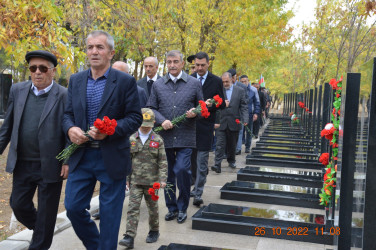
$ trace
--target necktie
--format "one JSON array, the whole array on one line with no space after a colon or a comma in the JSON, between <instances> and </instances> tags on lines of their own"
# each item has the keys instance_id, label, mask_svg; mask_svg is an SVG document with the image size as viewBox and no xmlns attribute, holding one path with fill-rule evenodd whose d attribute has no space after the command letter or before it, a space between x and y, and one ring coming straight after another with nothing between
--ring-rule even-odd
<instances>
[{"instance_id":1,"label":"necktie","mask_svg":"<svg viewBox=\"0 0 376 250\"><path fill-rule=\"evenodd\" d=\"M150 79L147 83L147 85L149 96L151 93L151 88L154 81Z\"/></svg>"},{"instance_id":2,"label":"necktie","mask_svg":"<svg viewBox=\"0 0 376 250\"><path fill-rule=\"evenodd\" d=\"M201 76L199 79L202 85L203 85L204 81L203 82L204 78Z\"/></svg>"}]
</instances>

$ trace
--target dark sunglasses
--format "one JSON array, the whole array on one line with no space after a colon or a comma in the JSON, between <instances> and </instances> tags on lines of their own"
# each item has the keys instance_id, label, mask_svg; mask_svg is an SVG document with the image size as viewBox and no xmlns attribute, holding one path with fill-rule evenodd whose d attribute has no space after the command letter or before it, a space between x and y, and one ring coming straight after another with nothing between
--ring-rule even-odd
<instances>
[{"instance_id":1,"label":"dark sunglasses","mask_svg":"<svg viewBox=\"0 0 376 250\"><path fill-rule=\"evenodd\" d=\"M30 66L29 69L32 73L34 73L38 70L36 69L39 69L41 73L45 73L49 70L47 69L51 69L55 67L49 67L42 65L38 65L40 66L32 65L34 66Z\"/></svg>"}]
</instances>

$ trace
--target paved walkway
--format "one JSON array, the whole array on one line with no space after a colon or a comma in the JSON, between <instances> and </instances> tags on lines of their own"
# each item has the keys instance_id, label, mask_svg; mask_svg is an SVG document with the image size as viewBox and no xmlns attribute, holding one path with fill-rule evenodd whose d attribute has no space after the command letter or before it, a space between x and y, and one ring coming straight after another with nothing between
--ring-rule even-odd
<instances>
[{"instance_id":1,"label":"paved walkway","mask_svg":"<svg viewBox=\"0 0 376 250\"><path fill-rule=\"evenodd\" d=\"M155 243L149 244L145 242L148 231L148 215L146 205L144 201L142 203L140 220L138 229L138 233L135 239L135 249L145 250L146 249L157 249L162 245L167 245L171 243L177 243L233 249L244 249L267 250L277 249L280 250L324 250L333 249L333 246L328 246L316 244L249 236L232 234L211 232L198 230L192 230L192 223L191 218L193 214L197 212L198 208L192 205L192 198L188 210L188 218L186 222L182 224L178 224L175 220L168 222L164 220L164 215L168 212L164 202L163 194L159 200L160 216L160 239ZM322 214L325 211L301 208L287 207L265 204L260 204L248 202L221 200L219 190L225 183L236 179L236 174L239 168L245 167L245 159L246 155L243 153L235 159L237 159L237 165L238 169L230 169L224 161L221 174L217 174L211 171L209 173L203 196L204 201L204 205L211 203L229 204L252 207L273 209L277 208L287 210L297 210L303 212ZM81 242L75 234L64 212L59 215L55 234L51 249L56 250L76 250L85 249ZM33 231L25 230L10 237L6 241L0 242L0 250L10 250L27 249ZM129 199L129 195L125 200L122 221L118 239L121 239L125 231L126 215ZM98 196L92 199L92 211L98 210ZM214 154L210 152L209 166L213 165ZM119 245L118 249L126 249Z\"/></svg>"}]
</instances>

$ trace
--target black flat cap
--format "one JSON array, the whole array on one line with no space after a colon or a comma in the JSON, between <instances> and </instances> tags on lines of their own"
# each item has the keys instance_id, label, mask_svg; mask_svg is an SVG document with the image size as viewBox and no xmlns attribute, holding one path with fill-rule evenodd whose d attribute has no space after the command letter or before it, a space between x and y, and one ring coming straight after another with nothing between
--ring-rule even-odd
<instances>
[{"instance_id":1,"label":"black flat cap","mask_svg":"<svg viewBox=\"0 0 376 250\"><path fill-rule=\"evenodd\" d=\"M195 55L190 55L191 56L188 56L187 60L190 64L191 63L195 60Z\"/></svg>"},{"instance_id":2,"label":"black flat cap","mask_svg":"<svg viewBox=\"0 0 376 250\"><path fill-rule=\"evenodd\" d=\"M28 52L25 57L26 60L29 64L30 59L33 58L42 58L47 60L53 63L54 67L58 66L57 65L57 59L55 55L47 51L41 50L36 50L34 51Z\"/></svg>"},{"instance_id":3,"label":"black flat cap","mask_svg":"<svg viewBox=\"0 0 376 250\"><path fill-rule=\"evenodd\" d=\"M226 72L229 72L232 76L236 75L236 70L234 69L230 69Z\"/></svg>"}]
</instances>

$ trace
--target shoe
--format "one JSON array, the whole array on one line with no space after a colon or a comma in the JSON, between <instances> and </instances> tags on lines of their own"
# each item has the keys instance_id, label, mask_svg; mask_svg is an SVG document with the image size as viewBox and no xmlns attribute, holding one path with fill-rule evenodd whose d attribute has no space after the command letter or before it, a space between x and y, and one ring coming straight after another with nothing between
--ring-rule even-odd
<instances>
[{"instance_id":1,"label":"shoe","mask_svg":"<svg viewBox=\"0 0 376 250\"><path fill-rule=\"evenodd\" d=\"M235 169L236 168L236 164L234 163L229 163L229 167Z\"/></svg>"},{"instance_id":2,"label":"shoe","mask_svg":"<svg viewBox=\"0 0 376 250\"><path fill-rule=\"evenodd\" d=\"M166 222L167 221L170 221L176 218L178 214L177 212L168 212L165 217Z\"/></svg>"},{"instance_id":3,"label":"shoe","mask_svg":"<svg viewBox=\"0 0 376 250\"><path fill-rule=\"evenodd\" d=\"M123 239L119 241L119 245L121 245L127 247L127 249L133 249L134 247L134 238L126 234L125 234Z\"/></svg>"},{"instance_id":4,"label":"shoe","mask_svg":"<svg viewBox=\"0 0 376 250\"><path fill-rule=\"evenodd\" d=\"M211 170L216 172L217 173L221 173L221 168L217 166L213 166L212 165Z\"/></svg>"},{"instance_id":5,"label":"shoe","mask_svg":"<svg viewBox=\"0 0 376 250\"><path fill-rule=\"evenodd\" d=\"M236 151L236 155L241 155L241 150L237 150L239 151Z\"/></svg>"},{"instance_id":6,"label":"shoe","mask_svg":"<svg viewBox=\"0 0 376 250\"><path fill-rule=\"evenodd\" d=\"M180 225L182 223L187 219L187 215L186 211L179 211L177 221Z\"/></svg>"},{"instance_id":7,"label":"shoe","mask_svg":"<svg viewBox=\"0 0 376 250\"><path fill-rule=\"evenodd\" d=\"M193 201L193 205L198 206L196 207L200 207L201 204L203 204L203 200L200 196L196 196Z\"/></svg>"},{"instance_id":8,"label":"shoe","mask_svg":"<svg viewBox=\"0 0 376 250\"><path fill-rule=\"evenodd\" d=\"M100 215L99 211L97 212L92 215L93 220L94 219L95 220L99 220L100 219Z\"/></svg>"},{"instance_id":9,"label":"shoe","mask_svg":"<svg viewBox=\"0 0 376 250\"><path fill-rule=\"evenodd\" d=\"M149 231L149 232L146 239L146 243L153 243L157 241L159 237L160 233L159 235L159 231Z\"/></svg>"},{"instance_id":10,"label":"shoe","mask_svg":"<svg viewBox=\"0 0 376 250\"><path fill-rule=\"evenodd\" d=\"M193 189L190 193L190 197L195 197L196 195L194 190Z\"/></svg>"},{"instance_id":11,"label":"shoe","mask_svg":"<svg viewBox=\"0 0 376 250\"><path fill-rule=\"evenodd\" d=\"M250 153L250 149L245 149L245 153Z\"/></svg>"}]
</instances>

